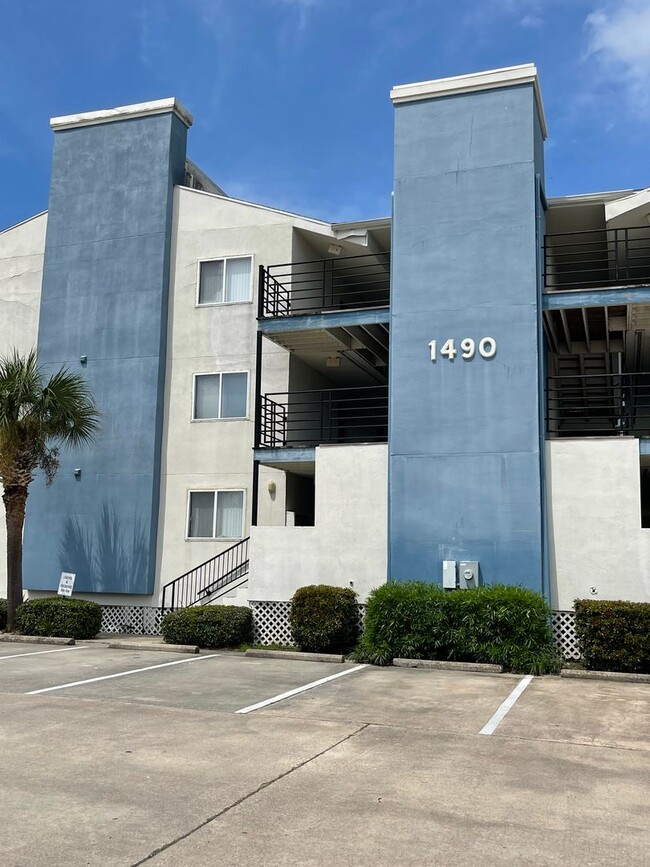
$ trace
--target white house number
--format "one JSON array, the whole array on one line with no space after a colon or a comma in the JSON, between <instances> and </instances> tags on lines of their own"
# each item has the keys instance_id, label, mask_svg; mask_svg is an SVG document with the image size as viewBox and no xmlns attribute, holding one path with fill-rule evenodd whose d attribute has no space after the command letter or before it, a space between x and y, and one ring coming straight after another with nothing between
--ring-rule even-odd
<instances>
[{"instance_id":1,"label":"white house number","mask_svg":"<svg viewBox=\"0 0 650 867\"><path fill-rule=\"evenodd\" d=\"M431 361L436 362L439 354L442 357L452 361L457 357L458 353L454 339L452 338L446 340L438 350L438 341L432 339L429 343ZM484 359L492 359L496 354L497 348L497 344L495 339L491 337L483 337L478 342L478 354ZM464 338L459 343L461 359L470 360L475 357L477 349L477 344L475 340L471 338Z\"/></svg>"}]
</instances>

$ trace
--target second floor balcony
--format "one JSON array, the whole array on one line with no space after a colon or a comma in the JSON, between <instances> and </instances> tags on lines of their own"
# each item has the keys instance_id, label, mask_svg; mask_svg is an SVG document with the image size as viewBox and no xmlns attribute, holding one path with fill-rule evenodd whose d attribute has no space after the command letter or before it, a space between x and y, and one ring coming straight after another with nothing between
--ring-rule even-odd
<instances>
[{"instance_id":1,"label":"second floor balcony","mask_svg":"<svg viewBox=\"0 0 650 867\"><path fill-rule=\"evenodd\" d=\"M388 306L390 290L390 252L288 263L266 267L261 265L259 281L260 301L259 314L261 318L281 317L316 314L324 312L358 310Z\"/></svg>"},{"instance_id":2,"label":"second floor balcony","mask_svg":"<svg viewBox=\"0 0 650 867\"><path fill-rule=\"evenodd\" d=\"M553 376L548 378L546 399L547 411L547 431L551 437L612 436L650 437L650 373L636 373L621 373Z\"/></svg>"},{"instance_id":3,"label":"second floor balcony","mask_svg":"<svg viewBox=\"0 0 650 867\"><path fill-rule=\"evenodd\" d=\"M547 291L650 285L650 225L619 228L605 228L594 230L546 234L544 244L544 286Z\"/></svg>"},{"instance_id":4,"label":"second floor balcony","mask_svg":"<svg viewBox=\"0 0 650 867\"><path fill-rule=\"evenodd\" d=\"M386 442L388 435L388 386L361 387L326 389L267 394L261 396L258 446L265 448L303 447L324 444L345 444L375 442Z\"/></svg>"}]
</instances>

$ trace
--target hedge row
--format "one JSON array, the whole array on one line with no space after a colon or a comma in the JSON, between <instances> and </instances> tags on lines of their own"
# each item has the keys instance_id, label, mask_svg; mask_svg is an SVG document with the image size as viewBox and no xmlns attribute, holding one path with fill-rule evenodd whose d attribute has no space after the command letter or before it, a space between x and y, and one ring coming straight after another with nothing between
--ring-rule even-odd
<instances>
[{"instance_id":1,"label":"hedge row","mask_svg":"<svg viewBox=\"0 0 650 867\"><path fill-rule=\"evenodd\" d=\"M576 600L574 605L576 616L576 631L583 661L588 669L650 674L650 603L636 603L620 601Z\"/></svg>"},{"instance_id":2,"label":"hedge row","mask_svg":"<svg viewBox=\"0 0 650 867\"><path fill-rule=\"evenodd\" d=\"M42 636L55 636L79 639L93 639L100 630L102 615L101 607L97 603L76 599L54 597L29 600L18 606L16 614L16 624L19 631L25 635Z\"/></svg>"},{"instance_id":3,"label":"hedge row","mask_svg":"<svg viewBox=\"0 0 650 867\"><path fill-rule=\"evenodd\" d=\"M6 629L7 619L7 611L6 600L0 598L0 631Z\"/></svg>"},{"instance_id":4,"label":"hedge row","mask_svg":"<svg viewBox=\"0 0 650 867\"><path fill-rule=\"evenodd\" d=\"M532 591L520 587L497 585L447 592L438 586L422 582L387 583L373 591L369 597L365 619L365 630L355 656L360 660L382 665L390 664L394 658L435 659L499 664L511 671L538 674L559 671L562 660L554 644L550 622L551 611L543 597Z\"/></svg>"},{"instance_id":5,"label":"hedge row","mask_svg":"<svg viewBox=\"0 0 650 867\"><path fill-rule=\"evenodd\" d=\"M212 606L183 608L170 613L163 618L161 627L164 640L172 644L189 644L204 647L233 647L252 642L253 636L253 627L252 610L246 607L234 606L210 605Z\"/></svg>"},{"instance_id":6,"label":"hedge row","mask_svg":"<svg viewBox=\"0 0 650 867\"><path fill-rule=\"evenodd\" d=\"M298 589L292 599L289 618L293 640L301 650L309 652L332 653L344 653L352 650L358 639L360 630L358 596L352 589L323 585L310 585Z\"/></svg>"}]
</instances>

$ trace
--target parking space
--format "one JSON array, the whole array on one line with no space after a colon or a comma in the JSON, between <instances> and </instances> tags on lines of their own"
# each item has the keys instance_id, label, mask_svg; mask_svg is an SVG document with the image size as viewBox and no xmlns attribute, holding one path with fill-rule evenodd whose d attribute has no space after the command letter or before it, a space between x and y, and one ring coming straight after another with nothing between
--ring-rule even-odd
<instances>
[{"instance_id":1,"label":"parking space","mask_svg":"<svg viewBox=\"0 0 650 867\"><path fill-rule=\"evenodd\" d=\"M196 710L231 713L307 685L326 676L357 668L351 663L325 666L314 662L253 659L237 654L207 652L199 655L162 651L110 649L103 646L78 645L63 652L41 653L35 649L38 645L25 645L19 655L7 654L0 655L0 691L93 699L103 701L126 701Z\"/></svg>"},{"instance_id":2,"label":"parking space","mask_svg":"<svg viewBox=\"0 0 650 867\"><path fill-rule=\"evenodd\" d=\"M430 671L389 667L385 668L369 667L363 671L363 676L341 679L328 685L326 689L311 690L284 702L276 704L259 712L284 716L396 726L434 731L450 731L476 734L521 680L521 675L497 675L444 671Z\"/></svg>"},{"instance_id":3,"label":"parking space","mask_svg":"<svg viewBox=\"0 0 650 867\"><path fill-rule=\"evenodd\" d=\"M601 747L618 747L637 750L648 750L650 746L650 686L643 684L590 680L570 680L546 677L534 679L527 690L500 725L495 735L501 737L514 737L534 740L557 741Z\"/></svg>"},{"instance_id":4,"label":"parking space","mask_svg":"<svg viewBox=\"0 0 650 867\"><path fill-rule=\"evenodd\" d=\"M6 653L7 645L0 645L3 652L0 658L0 691L23 693L54 687L68 683L113 675L123 671L193 658L185 654L164 652L111 650L103 646L81 645L57 649L40 645L11 645L12 653Z\"/></svg>"},{"instance_id":5,"label":"parking space","mask_svg":"<svg viewBox=\"0 0 650 867\"><path fill-rule=\"evenodd\" d=\"M642 865L650 846L646 810L650 752L649 689L646 685L364 666L253 658L221 651L193 656L172 651L113 650L96 644L57 649L39 645L0 645L0 771L2 775L3 861L10 867L170 865L328 864L418 865L539 864Z\"/></svg>"}]
</instances>

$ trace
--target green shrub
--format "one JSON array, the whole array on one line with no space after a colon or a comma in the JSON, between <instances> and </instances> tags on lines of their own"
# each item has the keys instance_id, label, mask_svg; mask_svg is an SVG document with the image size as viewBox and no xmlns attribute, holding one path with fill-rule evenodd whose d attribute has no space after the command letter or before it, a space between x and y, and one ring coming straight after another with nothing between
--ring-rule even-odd
<instances>
[{"instance_id":1,"label":"green shrub","mask_svg":"<svg viewBox=\"0 0 650 867\"><path fill-rule=\"evenodd\" d=\"M352 589L325 585L310 585L298 589L292 598L289 618L292 636L295 642L302 651L326 653L343 653L353 648L359 636L359 611L357 595Z\"/></svg>"},{"instance_id":2,"label":"green shrub","mask_svg":"<svg viewBox=\"0 0 650 867\"><path fill-rule=\"evenodd\" d=\"M576 616L576 631L582 656L588 669L650 674L650 603L637 603L620 601L592 600L576 600L574 604Z\"/></svg>"},{"instance_id":3,"label":"green shrub","mask_svg":"<svg viewBox=\"0 0 650 867\"><path fill-rule=\"evenodd\" d=\"M242 644L251 642L253 638L253 622L251 609L239 606L208 605L203 607L191 607L177 610L166 615L162 621L162 634L166 642L172 644L189 644L204 647L236 647Z\"/></svg>"},{"instance_id":4,"label":"green shrub","mask_svg":"<svg viewBox=\"0 0 650 867\"><path fill-rule=\"evenodd\" d=\"M0 598L0 631L6 629L7 619L7 611L6 600Z\"/></svg>"},{"instance_id":5,"label":"green shrub","mask_svg":"<svg viewBox=\"0 0 650 867\"><path fill-rule=\"evenodd\" d=\"M364 634L355 653L357 660L389 665L395 657L422 659L435 659L499 664L512 671L537 674L559 671L561 658L553 643L549 606L539 594L521 587L498 585L448 592L437 586L421 582L387 583L371 593L366 610Z\"/></svg>"},{"instance_id":6,"label":"green shrub","mask_svg":"<svg viewBox=\"0 0 650 867\"><path fill-rule=\"evenodd\" d=\"M25 635L44 636L56 636L80 639L93 639L100 630L102 615L101 607L97 603L76 599L54 597L29 600L18 607L16 617L16 623L19 631Z\"/></svg>"}]
</instances>

